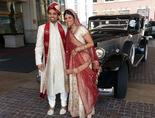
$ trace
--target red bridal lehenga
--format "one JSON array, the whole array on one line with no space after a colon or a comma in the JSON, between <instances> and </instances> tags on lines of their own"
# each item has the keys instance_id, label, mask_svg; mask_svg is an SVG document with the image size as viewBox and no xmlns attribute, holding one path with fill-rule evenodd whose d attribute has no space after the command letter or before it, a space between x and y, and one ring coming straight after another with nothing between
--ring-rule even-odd
<instances>
[{"instance_id":1,"label":"red bridal lehenga","mask_svg":"<svg viewBox=\"0 0 155 118\"><path fill-rule=\"evenodd\" d=\"M72 117L76 117L78 116L81 118L85 118L88 114L92 113L93 110L97 100L98 93L96 85L97 74L99 67L98 59L96 55L94 47L90 48L88 48L79 52L74 56L70 53L77 47L83 45L85 45L85 41L83 37L88 31L84 26L80 25L79 24L77 31L73 34L70 29L68 30L66 38L66 44L65 48L66 52L66 60L67 68L68 70L77 69L77 74L69 74L69 88L70 86L69 98L68 109L71 114Z\"/></svg>"}]
</instances>

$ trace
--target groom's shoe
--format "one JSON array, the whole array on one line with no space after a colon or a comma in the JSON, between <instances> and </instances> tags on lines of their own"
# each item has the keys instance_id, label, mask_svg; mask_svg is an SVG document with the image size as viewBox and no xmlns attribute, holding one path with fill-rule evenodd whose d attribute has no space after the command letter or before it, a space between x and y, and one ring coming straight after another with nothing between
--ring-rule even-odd
<instances>
[{"instance_id":1,"label":"groom's shoe","mask_svg":"<svg viewBox=\"0 0 155 118\"><path fill-rule=\"evenodd\" d=\"M66 114L67 110L66 111L66 107L61 107L60 112L59 114L62 115Z\"/></svg>"},{"instance_id":2,"label":"groom's shoe","mask_svg":"<svg viewBox=\"0 0 155 118\"><path fill-rule=\"evenodd\" d=\"M53 115L54 113L54 108L50 108L47 113L47 115Z\"/></svg>"}]
</instances>

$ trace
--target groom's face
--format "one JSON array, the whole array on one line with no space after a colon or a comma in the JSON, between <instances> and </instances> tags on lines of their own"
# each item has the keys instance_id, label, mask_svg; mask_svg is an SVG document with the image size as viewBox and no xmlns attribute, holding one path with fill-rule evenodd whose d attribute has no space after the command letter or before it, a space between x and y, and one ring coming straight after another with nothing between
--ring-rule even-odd
<instances>
[{"instance_id":1,"label":"groom's face","mask_svg":"<svg viewBox=\"0 0 155 118\"><path fill-rule=\"evenodd\" d=\"M52 9L48 11L48 19L53 23L57 22L59 18L59 16L57 12L54 10Z\"/></svg>"}]
</instances>

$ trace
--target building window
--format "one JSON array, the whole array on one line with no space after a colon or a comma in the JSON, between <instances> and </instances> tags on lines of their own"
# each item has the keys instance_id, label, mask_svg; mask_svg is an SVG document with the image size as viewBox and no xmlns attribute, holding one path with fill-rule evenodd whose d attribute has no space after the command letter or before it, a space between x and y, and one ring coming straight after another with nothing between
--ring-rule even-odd
<instances>
[{"instance_id":1,"label":"building window","mask_svg":"<svg viewBox=\"0 0 155 118\"><path fill-rule=\"evenodd\" d=\"M109 2L114 1L116 0L105 0L105 2Z\"/></svg>"},{"instance_id":2,"label":"building window","mask_svg":"<svg viewBox=\"0 0 155 118\"><path fill-rule=\"evenodd\" d=\"M97 0L93 0L94 3L98 1Z\"/></svg>"},{"instance_id":3,"label":"building window","mask_svg":"<svg viewBox=\"0 0 155 118\"><path fill-rule=\"evenodd\" d=\"M119 14L123 15L124 14L129 14L130 11L128 10L119 10Z\"/></svg>"},{"instance_id":4,"label":"building window","mask_svg":"<svg viewBox=\"0 0 155 118\"><path fill-rule=\"evenodd\" d=\"M115 14L115 10L111 9L106 9L108 10L104 10L103 13L103 14L108 15L114 15Z\"/></svg>"},{"instance_id":5,"label":"building window","mask_svg":"<svg viewBox=\"0 0 155 118\"><path fill-rule=\"evenodd\" d=\"M25 32L22 30L24 30L23 25L23 17L22 8L22 4L18 2L13 2L4 1L0 2L0 34L10 34L21 33Z\"/></svg>"},{"instance_id":6,"label":"building window","mask_svg":"<svg viewBox=\"0 0 155 118\"><path fill-rule=\"evenodd\" d=\"M94 11L93 14L94 16L97 15L97 12Z\"/></svg>"},{"instance_id":7,"label":"building window","mask_svg":"<svg viewBox=\"0 0 155 118\"><path fill-rule=\"evenodd\" d=\"M143 16L148 17L149 17L149 13L150 9L149 8L145 8L143 9L137 9L137 13Z\"/></svg>"},{"instance_id":8,"label":"building window","mask_svg":"<svg viewBox=\"0 0 155 118\"><path fill-rule=\"evenodd\" d=\"M44 0L37 0L36 2L37 14L38 24L40 25L47 21L47 11L46 13L47 9L49 3L50 5L50 1L48 0L47 2Z\"/></svg>"}]
</instances>

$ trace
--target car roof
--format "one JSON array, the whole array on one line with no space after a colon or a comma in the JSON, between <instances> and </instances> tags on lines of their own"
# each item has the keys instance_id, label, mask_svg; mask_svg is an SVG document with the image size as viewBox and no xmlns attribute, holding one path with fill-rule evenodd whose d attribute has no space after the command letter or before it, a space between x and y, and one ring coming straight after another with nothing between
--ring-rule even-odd
<instances>
[{"instance_id":1,"label":"car roof","mask_svg":"<svg viewBox=\"0 0 155 118\"><path fill-rule=\"evenodd\" d=\"M89 17L89 20L104 20L117 19L125 19L138 18L144 18L142 15L138 14L126 14L124 15L98 15Z\"/></svg>"}]
</instances>

